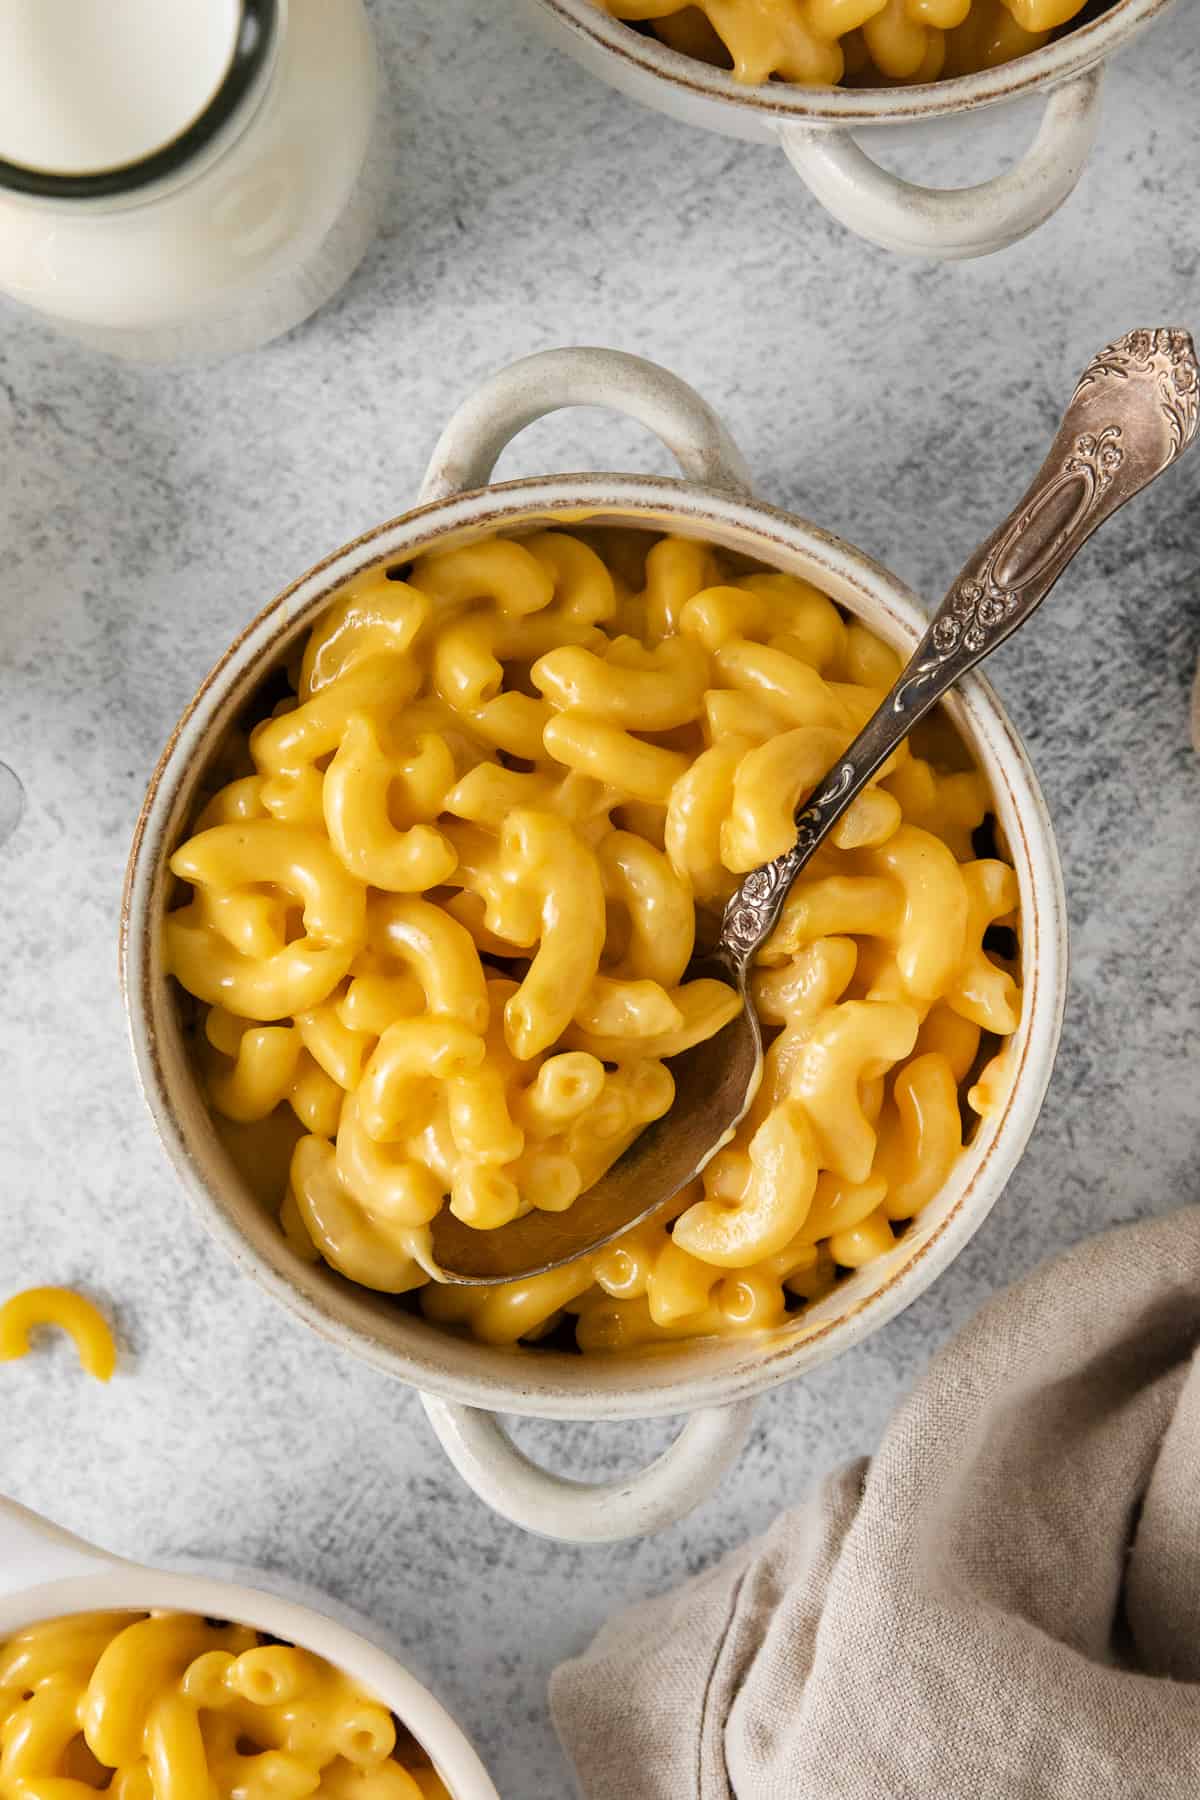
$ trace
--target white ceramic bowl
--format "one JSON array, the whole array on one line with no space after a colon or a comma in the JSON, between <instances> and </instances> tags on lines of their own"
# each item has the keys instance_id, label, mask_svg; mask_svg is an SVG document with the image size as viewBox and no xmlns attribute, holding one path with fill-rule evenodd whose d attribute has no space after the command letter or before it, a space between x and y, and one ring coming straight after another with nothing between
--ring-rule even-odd
<instances>
[{"instance_id":1,"label":"white ceramic bowl","mask_svg":"<svg viewBox=\"0 0 1200 1800\"><path fill-rule=\"evenodd\" d=\"M518 534L555 522L613 522L707 539L812 581L907 654L925 623L913 594L871 559L815 527L750 498L742 460L715 416L691 389L659 368L619 352L555 350L519 362L485 384L456 414L434 453L418 508L339 549L271 603L211 671L176 728L152 779L132 848L122 920L122 973L134 1051L144 1093L162 1138L206 1224L262 1286L331 1341L422 1390L433 1426L460 1472L493 1507L528 1529L584 1542L638 1535L676 1519L714 1486L745 1440L752 1395L825 1362L878 1329L926 1287L979 1227L1020 1157L1044 1096L1060 1032L1066 976L1066 911L1051 823L1023 750L986 683L966 680L950 710L989 779L1019 879L1023 919L1024 1016L1015 1040L1016 1076L1004 1108L983 1123L947 1185L886 1258L854 1274L795 1323L764 1338L698 1342L608 1357L489 1347L450 1336L390 1300L296 1258L273 1220L244 1188L210 1121L184 1045L176 993L162 968L161 939L169 855L184 835L204 772L233 720L244 712L265 672L286 659L335 591L366 569L499 531ZM622 409L659 433L689 478L686 482L618 474L567 475L484 486L505 443L526 424L560 406L599 404ZM516 1450L495 1414L600 1420L687 1413L693 1416L667 1453L635 1478L591 1488L547 1474Z\"/></svg>"},{"instance_id":2,"label":"white ceramic bowl","mask_svg":"<svg viewBox=\"0 0 1200 1800\"><path fill-rule=\"evenodd\" d=\"M675 51L600 10L593 0L525 0L534 17L556 44L596 75L636 100L683 121L738 138L778 143L816 198L844 225L890 250L942 259L967 258L994 252L1028 234L1055 213L1077 184L1098 127L1103 62L1173 4L1175 0L1117 0L1103 16L1002 67L932 83L878 88L806 88L781 82L752 86ZM918 186L879 166L858 140L872 138L928 137L937 120L972 133L984 109L1025 99L1038 104L1045 103L1034 141L1010 170L978 185L946 190Z\"/></svg>"},{"instance_id":3,"label":"white ceramic bowl","mask_svg":"<svg viewBox=\"0 0 1200 1800\"><path fill-rule=\"evenodd\" d=\"M116 1609L171 1609L241 1623L305 1648L327 1659L375 1694L417 1738L455 1800L500 1800L470 1743L433 1695L379 1643L371 1640L369 1625L355 1621L354 1629L331 1616L323 1599L301 1603L240 1582L156 1569L114 1558L0 1496L0 1644L11 1634L40 1621L86 1611Z\"/></svg>"}]
</instances>

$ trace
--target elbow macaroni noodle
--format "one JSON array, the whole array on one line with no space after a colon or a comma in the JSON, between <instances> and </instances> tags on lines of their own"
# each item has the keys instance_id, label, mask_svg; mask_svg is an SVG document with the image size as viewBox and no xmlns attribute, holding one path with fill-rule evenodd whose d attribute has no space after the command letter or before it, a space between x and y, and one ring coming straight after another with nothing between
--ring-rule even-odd
<instances>
[{"instance_id":1,"label":"elbow macaroni noodle","mask_svg":"<svg viewBox=\"0 0 1200 1800\"><path fill-rule=\"evenodd\" d=\"M1086 0L693 0L595 0L602 9L631 24L646 23L664 42L686 55L729 68L740 82L759 84L774 78L803 86L862 85L927 82L997 66L1040 47L1082 11Z\"/></svg>"},{"instance_id":2,"label":"elbow macaroni noodle","mask_svg":"<svg viewBox=\"0 0 1200 1800\"><path fill-rule=\"evenodd\" d=\"M389 1710L324 1659L246 1628L179 1613L90 1612L43 1621L0 1643L0 1800L91 1800L101 1790L116 1800L301 1800L318 1792L324 1800L451 1800L446 1789L416 1744L399 1758L396 1722Z\"/></svg>"},{"instance_id":3,"label":"elbow macaroni noodle","mask_svg":"<svg viewBox=\"0 0 1200 1800\"><path fill-rule=\"evenodd\" d=\"M80 1294L62 1287L45 1286L26 1290L13 1296L0 1307L0 1361L16 1360L28 1353L30 1332L46 1326L57 1327L72 1338L84 1371L102 1382L109 1382L115 1369L116 1347L109 1325L93 1304Z\"/></svg>"},{"instance_id":4,"label":"elbow macaroni noodle","mask_svg":"<svg viewBox=\"0 0 1200 1800\"><path fill-rule=\"evenodd\" d=\"M990 931L1017 923L1017 878L1006 861L975 855L971 838L990 812L987 784L942 716L927 721L859 797L794 888L754 973L753 994L769 1040L762 1089L738 1135L661 1219L562 1271L488 1291L438 1284L428 1228L442 1205L479 1230L499 1227L531 1209L565 1210L674 1099L669 1058L719 1031L738 1004L721 982L684 979L700 920L712 925L741 874L791 843L793 810L874 709L899 670L896 654L804 580L742 571L701 543L614 529L581 536L552 530L425 554L398 580L378 570L353 583L314 627L287 698L238 745L235 777L208 799L170 868L190 889L164 923L168 968L202 1004L196 1056L232 1157L275 1207L293 1250L373 1289L417 1297L428 1318L496 1344L544 1335L567 1312L583 1350L771 1326L895 1244L895 1232L940 1190L963 1145L964 1118L1002 1103L1007 1069L985 1046L1016 1031L1022 998Z\"/></svg>"}]
</instances>

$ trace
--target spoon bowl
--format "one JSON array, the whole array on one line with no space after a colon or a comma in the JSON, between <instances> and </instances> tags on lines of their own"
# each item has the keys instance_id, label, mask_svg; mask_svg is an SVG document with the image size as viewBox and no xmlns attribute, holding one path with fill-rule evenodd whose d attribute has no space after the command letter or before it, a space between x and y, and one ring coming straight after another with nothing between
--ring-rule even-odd
<instances>
[{"instance_id":1,"label":"spoon bowl","mask_svg":"<svg viewBox=\"0 0 1200 1800\"><path fill-rule=\"evenodd\" d=\"M719 1032L669 1060L676 1091L670 1112L645 1127L618 1160L564 1212L530 1212L505 1227L483 1232L461 1222L444 1207L431 1226L434 1257L451 1282L475 1285L502 1282L555 1267L580 1255L579 1244L596 1251L656 1212L693 1180L731 1138L753 1102L762 1078L763 1048L760 1024L745 987L745 972L723 957L711 954L692 959L682 980L715 979L736 987L742 1004L738 1013ZM640 1196L645 1198L640 1210L630 1213Z\"/></svg>"}]
</instances>

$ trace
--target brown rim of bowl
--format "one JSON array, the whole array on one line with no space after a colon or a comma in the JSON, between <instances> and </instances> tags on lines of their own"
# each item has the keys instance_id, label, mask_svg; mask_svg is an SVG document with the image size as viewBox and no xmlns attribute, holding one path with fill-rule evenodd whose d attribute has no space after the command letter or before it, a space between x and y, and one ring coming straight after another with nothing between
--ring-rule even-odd
<instances>
[{"instance_id":1,"label":"brown rim of bowl","mask_svg":"<svg viewBox=\"0 0 1200 1800\"><path fill-rule=\"evenodd\" d=\"M751 112L769 123L900 124L1008 101L1086 70L1110 55L1132 33L1138 32L1175 4L1177 0L1117 0L1107 12L1041 47L997 68L935 82L868 89L834 87L806 89L792 83L741 84L729 73L686 56L607 13L591 0L534 0L563 27L634 71L669 85L678 95Z\"/></svg>"},{"instance_id":2,"label":"brown rim of bowl","mask_svg":"<svg viewBox=\"0 0 1200 1800\"><path fill-rule=\"evenodd\" d=\"M596 1357L543 1350L531 1367L529 1348L485 1346L430 1325L320 1265L285 1266L286 1243L265 1213L259 1246L207 1178L171 1100L153 1016L155 982L149 930L133 946L134 881L145 858L147 876L165 860L166 847L149 829L162 792L169 803L155 830L164 834L173 805L196 762L181 765L168 789L164 783L181 738L206 696L248 639L276 620L254 655L256 680L287 638L300 634L349 579L384 560L404 561L452 533L495 533L554 515L555 503L575 514L631 513L668 528L672 517L711 531L750 530L771 562L773 548L795 554L789 535L798 530L811 540L803 553L820 567L822 549L851 560L851 571L825 564L838 584L848 584L906 629L903 608L920 606L912 592L872 557L809 522L775 507L669 478L600 473L534 477L454 494L381 523L320 560L267 604L214 665L181 715L153 772L135 827L120 909L120 978L132 1035L134 984L145 1029L146 1059L132 1040L139 1082L165 1149L208 1230L263 1289L318 1333L387 1374L449 1400L487 1406L488 1375L446 1366L486 1356L493 1385L504 1388L493 1408L542 1417L586 1417L589 1403L619 1400L628 1410L604 1413L608 1418L666 1416L685 1408L674 1388L691 1379L705 1388L700 1405L725 1405L786 1380L803 1353L872 1311L878 1315L868 1330L882 1326L928 1285L915 1274L946 1236L963 1235L948 1263L983 1221L1000 1190L975 1219L968 1204L1016 1128L1014 1167L1036 1120L1057 1045L1065 983L1065 955L1037 1106L1023 1131L1013 1112L1034 1053L1033 1032L1025 1031L1016 1070L984 1151L947 1214L881 1284L859 1297L835 1319L806 1325L803 1314L768 1334L690 1340ZM1043 921L1033 877L1035 864L1021 804L1006 777L1005 795L1030 875L1030 902L1024 918L1025 1018L1032 1020L1041 1004L1046 947L1066 942L1062 919ZM1014 758L1039 804L1041 794L1021 743L986 681L973 675L962 686L985 719L965 721L973 736L989 726ZM682 1366L690 1355L716 1349L725 1365L718 1373L689 1374ZM414 1326L414 1343L401 1347L383 1341L380 1322ZM1047 832L1054 901L1062 912L1061 879L1052 829ZM308 596L301 612L287 614L289 599L328 572L332 577ZM400 531L413 537L377 556L362 553ZM464 521L455 515L484 498L491 503L485 517ZM536 1369L547 1379L528 1385Z\"/></svg>"}]
</instances>

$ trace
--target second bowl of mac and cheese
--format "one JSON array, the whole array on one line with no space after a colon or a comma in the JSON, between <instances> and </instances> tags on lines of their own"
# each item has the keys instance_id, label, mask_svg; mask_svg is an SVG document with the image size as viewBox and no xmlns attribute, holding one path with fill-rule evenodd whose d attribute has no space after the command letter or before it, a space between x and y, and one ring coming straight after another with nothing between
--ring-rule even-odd
<instances>
[{"instance_id":1,"label":"second bowl of mac and cheese","mask_svg":"<svg viewBox=\"0 0 1200 1800\"><path fill-rule=\"evenodd\" d=\"M857 551L750 499L738 452L697 396L654 367L608 352L556 352L504 371L459 413L435 454L422 506L338 553L268 608L202 688L159 765L133 849L124 923L125 985L142 1082L164 1139L213 1228L271 1290L324 1332L425 1390L433 1423L463 1473L510 1517L565 1536L623 1536L676 1515L737 1451L753 1391L812 1365L881 1324L933 1278L981 1221L1019 1156L1048 1080L1062 1012L1065 926L1054 839L1024 755L985 685L974 680L885 767L796 886L759 960L753 997L770 1039L764 1082L746 1123L662 1218L560 1271L495 1288L440 1283L428 1227L442 1206L483 1232L536 1208L563 1210L672 1102L671 1057L726 1024L736 1003L720 983L682 978L740 876L788 847L794 808L878 704L919 632L920 616L902 586ZM552 406L597 401L620 405L660 431L692 479L684 483L602 474L483 486L506 437ZM616 1493L557 1488L517 1456L490 1415L503 1410L564 1417L696 1413L664 1463Z\"/></svg>"},{"instance_id":2,"label":"second bowl of mac and cheese","mask_svg":"<svg viewBox=\"0 0 1200 1800\"><path fill-rule=\"evenodd\" d=\"M1075 0L840 0L686 0L525 0L534 18L558 46L600 78L651 108L728 136L779 144L816 199L847 227L895 252L942 258L974 257L1001 249L1043 224L1073 192L1098 129L1103 63L1171 5L1174 0L1115 0L1102 8ZM974 186L939 189L916 185L875 161L875 154L926 141L933 121L951 122L974 142L985 112L1023 102L1034 110L1037 137L1010 170Z\"/></svg>"},{"instance_id":3,"label":"second bowl of mac and cheese","mask_svg":"<svg viewBox=\"0 0 1200 1800\"><path fill-rule=\"evenodd\" d=\"M155 1569L112 1557L0 1497L0 1800L28 1800L29 1794L75 1796L101 1790L133 1800L169 1794L225 1800L295 1800L318 1791L334 1800L497 1800L496 1791L469 1743L433 1696L375 1640L370 1625L341 1622L330 1602L287 1599L245 1581Z\"/></svg>"}]
</instances>

